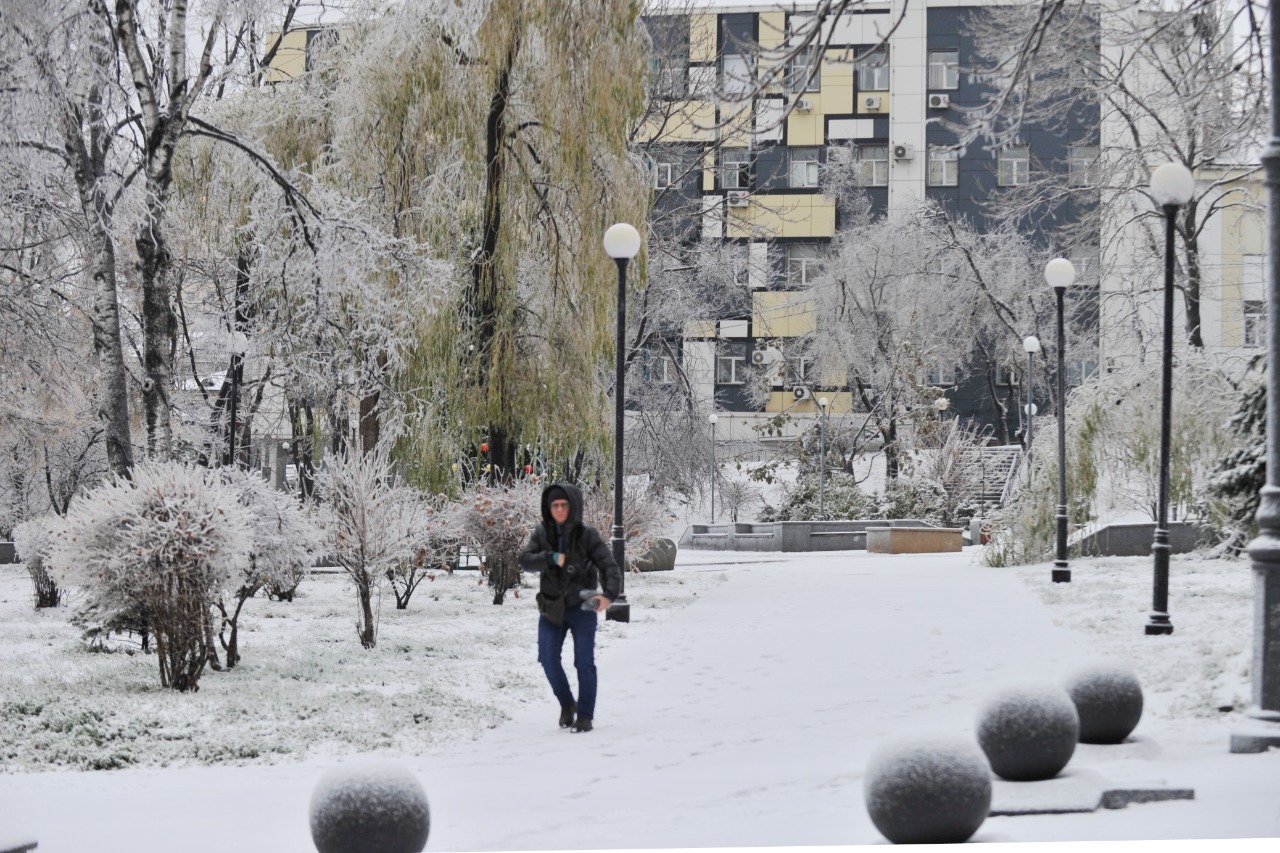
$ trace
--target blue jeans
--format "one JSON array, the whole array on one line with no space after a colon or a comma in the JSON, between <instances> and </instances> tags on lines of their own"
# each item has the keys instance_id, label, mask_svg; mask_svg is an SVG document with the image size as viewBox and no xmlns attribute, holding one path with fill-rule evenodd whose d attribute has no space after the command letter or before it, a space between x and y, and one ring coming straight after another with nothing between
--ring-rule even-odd
<instances>
[{"instance_id":1,"label":"blue jeans","mask_svg":"<svg viewBox=\"0 0 1280 853\"><path fill-rule=\"evenodd\" d=\"M544 616L540 616L538 626L538 657L555 696L564 705L575 701L568 678L561 662L561 653L566 636L570 631L573 635L574 665L578 675L579 695L577 701L577 714L581 717L593 718L597 691L597 671L594 659L594 643L597 626L597 613L570 606L565 613L563 626L555 626Z\"/></svg>"}]
</instances>

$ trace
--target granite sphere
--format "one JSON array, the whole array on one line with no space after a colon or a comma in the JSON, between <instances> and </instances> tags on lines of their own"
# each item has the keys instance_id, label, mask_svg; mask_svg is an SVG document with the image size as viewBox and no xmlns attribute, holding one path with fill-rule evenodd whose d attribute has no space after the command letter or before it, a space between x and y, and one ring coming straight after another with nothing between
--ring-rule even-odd
<instances>
[{"instance_id":1,"label":"granite sphere","mask_svg":"<svg viewBox=\"0 0 1280 853\"><path fill-rule=\"evenodd\" d=\"M1080 724L1079 742L1093 744L1119 744L1133 732L1141 718L1143 709L1143 693L1138 677L1127 667L1113 662L1097 662L1081 668L1068 677L1064 687L1077 708Z\"/></svg>"},{"instance_id":2,"label":"granite sphere","mask_svg":"<svg viewBox=\"0 0 1280 853\"><path fill-rule=\"evenodd\" d=\"M319 853L419 853L425 848L429 834L430 818L426 794L417 777L402 765L385 761L366 761L341 766L328 771L317 784L310 802L310 824L313 840Z\"/></svg>"},{"instance_id":3,"label":"granite sphere","mask_svg":"<svg viewBox=\"0 0 1280 853\"><path fill-rule=\"evenodd\" d=\"M978 741L994 772L1002 778L1013 781L1035 781L1053 778L1067 765L1073 755L1080 731L1079 717L1075 705L1065 690L1053 684L1033 684L1006 688L993 695L979 712L977 722Z\"/></svg>"},{"instance_id":4,"label":"granite sphere","mask_svg":"<svg viewBox=\"0 0 1280 853\"><path fill-rule=\"evenodd\" d=\"M892 843L959 843L968 840L981 826L990 810L992 787L990 768L980 749L965 739L928 736L889 741L876 750L867 767L864 790L866 807L874 826Z\"/></svg>"}]
</instances>

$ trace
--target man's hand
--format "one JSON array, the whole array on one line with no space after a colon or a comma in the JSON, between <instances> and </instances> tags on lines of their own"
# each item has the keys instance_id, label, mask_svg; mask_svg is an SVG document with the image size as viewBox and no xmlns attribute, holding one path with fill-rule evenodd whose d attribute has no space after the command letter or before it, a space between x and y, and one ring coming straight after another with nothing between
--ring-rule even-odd
<instances>
[{"instance_id":1,"label":"man's hand","mask_svg":"<svg viewBox=\"0 0 1280 853\"><path fill-rule=\"evenodd\" d=\"M603 595L596 595L591 599L595 605L595 611L597 614L605 612L612 603L612 601Z\"/></svg>"},{"instance_id":2,"label":"man's hand","mask_svg":"<svg viewBox=\"0 0 1280 853\"><path fill-rule=\"evenodd\" d=\"M555 560L558 566L563 567L566 561L566 555L560 552L556 552Z\"/></svg>"}]
</instances>

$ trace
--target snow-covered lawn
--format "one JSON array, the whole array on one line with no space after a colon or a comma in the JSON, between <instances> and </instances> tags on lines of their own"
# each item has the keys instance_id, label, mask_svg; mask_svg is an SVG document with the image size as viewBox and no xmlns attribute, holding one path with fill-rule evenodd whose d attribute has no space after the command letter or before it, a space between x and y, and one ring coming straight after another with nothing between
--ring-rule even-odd
<instances>
[{"instance_id":1,"label":"snow-covered lawn","mask_svg":"<svg viewBox=\"0 0 1280 853\"><path fill-rule=\"evenodd\" d=\"M246 604L241 620L241 664L229 672L206 671L195 694L186 696L160 687L155 656L120 642L113 652L91 651L68 622L70 607L33 611L28 577L20 566L0 565L0 769L10 772L60 767L84 770L159 765L264 763L381 750L410 755L460 739L472 739L506 721L521 704L544 699L547 689L536 659L535 579L502 606L491 605L492 593L471 570L439 575L419 587L407 610L398 611L389 590L383 599L378 646L365 651L356 637L356 597L344 574L316 573L303 583L292 603L257 598ZM644 601L628 631L642 633L722 580L723 573L630 575L627 587ZM619 640L619 625L602 620L598 643L602 653Z\"/></svg>"},{"instance_id":2,"label":"snow-covered lawn","mask_svg":"<svg viewBox=\"0 0 1280 853\"><path fill-rule=\"evenodd\" d=\"M1227 752L1229 734L1244 714L1217 709L1246 697L1250 580L1247 563L1174 558L1171 596L1174 636L1144 637L1151 566L1143 559L1077 561L1071 586L1049 584L1049 565L1014 570L983 567L969 548L963 554L884 556L858 552L799 554L681 552L676 572L629 577L632 624L601 623L601 693L595 733L573 736L555 728L556 708L533 657L534 612L529 594L496 609L471 575L438 578L406 614L384 609L380 646L365 653L354 638L352 599L339 577L314 578L292 606L252 602L242 672L208 674L196 696L166 695L156 687L148 658L86 653L58 613L35 616L26 605L24 579L7 569L0 577L0 654L5 702L52 700L51 709L98 710L137 737L84 746L107 727L50 732L5 708L3 742L17 753L0 776L0 833L29 833L41 839L40 853L222 853L298 853L310 849L306 803L319 777L357 752L399 760L422 779L432 807L431 850L537 850L883 844L862 806L862 783L869 756L883 740L912 732L973 736L976 711L997 683L1060 678L1082 662L1105 655L1134 665L1147 690L1148 710L1128 747L1081 747L1070 766L1161 786L1196 788L1196 798L1093 813L989 818L975 841L1280 838L1280 752L1240 757ZM135 764L126 770L37 772L36 737L73 756L132 750ZM247 743L280 744L251 756L234 751ZM139 730L159 719L167 736Z\"/></svg>"}]
</instances>

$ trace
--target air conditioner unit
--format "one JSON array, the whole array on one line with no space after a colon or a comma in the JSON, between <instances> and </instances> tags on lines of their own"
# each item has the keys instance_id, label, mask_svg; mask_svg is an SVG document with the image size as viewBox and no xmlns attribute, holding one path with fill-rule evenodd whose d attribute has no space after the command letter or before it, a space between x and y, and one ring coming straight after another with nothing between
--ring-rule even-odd
<instances>
[{"instance_id":1,"label":"air conditioner unit","mask_svg":"<svg viewBox=\"0 0 1280 853\"><path fill-rule=\"evenodd\" d=\"M795 386L793 389L793 395L796 401L811 399L812 395L810 389L804 386Z\"/></svg>"},{"instance_id":2,"label":"air conditioner unit","mask_svg":"<svg viewBox=\"0 0 1280 853\"><path fill-rule=\"evenodd\" d=\"M766 363L767 359L766 354L764 350L756 350L752 352L751 360L754 365L762 365Z\"/></svg>"},{"instance_id":3,"label":"air conditioner unit","mask_svg":"<svg viewBox=\"0 0 1280 853\"><path fill-rule=\"evenodd\" d=\"M913 159L914 153L912 146L908 144L895 144L893 147L893 156L895 160L909 161Z\"/></svg>"},{"instance_id":4,"label":"air conditioner unit","mask_svg":"<svg viewBox=\"0 0 1280 853\"><path fill-rule=\"evenodd\" d=\"M813 106L811 99L802 97L797 99L795 103L795 110L802 112L808 112L812 110Z\"/></svg>"},{"instance_id":5,"label":"air conditioner unit","mask_svg":"<svg viewBox=\"0 0 1280 853\"><path fill-rule=\"evenodd\" d=\"M949 107L950 103L949 94L928 94L928 107L931 109L944 109Z\"/></svg>"},{"instance_id":6,"label":"air conditioner unit","mask_svg":"<svg viewBox=\"0 0 1280 853\"><path fill-rule=\"evenodd\" d=\"M737 190L727 192L727 206L732 207L747 207L749 204L749 193L744 190Z\"/></svg>"},{"instance_id":7,"label":"air conditioner unit","mask_svg":"<svg viewBox=\"0 0 1280 853\"><path fill-rule=\"evenodd\" d=\"M863 106L865 110L877 110L881 109L882 99L880 95L866 95L863 99Z\"/></svg>"}]
</instances>

